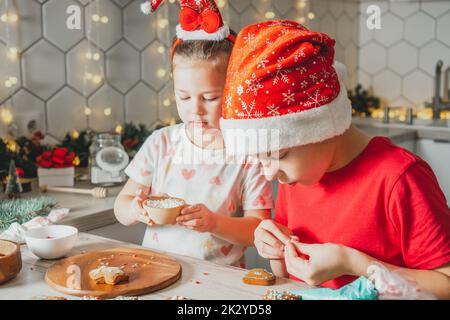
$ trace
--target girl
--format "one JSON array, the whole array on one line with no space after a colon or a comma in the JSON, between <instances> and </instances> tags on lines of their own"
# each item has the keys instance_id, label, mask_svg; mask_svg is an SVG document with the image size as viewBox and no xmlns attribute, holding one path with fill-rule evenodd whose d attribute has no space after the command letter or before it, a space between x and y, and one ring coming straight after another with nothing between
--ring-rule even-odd
<instances>
[{"instance_id":1,"label":"girl","mask_svg":"<svg viewBox=\"0 0 450 320\"><path fill-rule=\"evenodd\" d=\"M115 215L122 224L131 225L141 222L149 223L142 245L150 248L212 261L217 263L243 266L243 257L246 247L253 245L255 229L262 220L269 217L272 206L271 186L262 175L258 165L244 164L240 161L225 156L222 136L218 126L221 115L221 104L227 66L234 39L222 22L213 33L209 24L208 33L200 29L188 32L189 27L183 19L187 10L192 10L193 2L188 6L182 1L181 23L177 31L178 38L174 43L172 54L172 67L177 108L182 124L164 128L153 133L147 140L125 172L130 178L117 198L115 205ZM176 225L156 225L143 216L144 211L142 204L149 194L159 194L164 193L184 200L191 205L183 209ZM212 1L204 1L196 8L201 15L206 10L211 17L211 9L221 22L220 14ZM198 37L199 33L205 40L190 40Z\"/></svg>"}]
</instances>

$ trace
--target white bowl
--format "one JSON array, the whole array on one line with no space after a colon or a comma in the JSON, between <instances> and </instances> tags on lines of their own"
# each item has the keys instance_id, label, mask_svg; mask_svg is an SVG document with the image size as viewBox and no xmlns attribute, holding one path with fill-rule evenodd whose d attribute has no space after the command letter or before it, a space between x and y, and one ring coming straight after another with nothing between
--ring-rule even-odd
<instances>
[{"instance_id":1,"label":"white bowl","mask_svg":"<svg viewBox=\"0 0 450 320\"><path fill-rule=\"evenodd\" d=\"M77 239L78 234L78 230L72 226L60 225L49 225L47 226L41 227L28 230L25 235L25 238L28 248L37 256L44 259L57 259L65 256L70 251L71 251Z\"/></svg>"}]
</instances>

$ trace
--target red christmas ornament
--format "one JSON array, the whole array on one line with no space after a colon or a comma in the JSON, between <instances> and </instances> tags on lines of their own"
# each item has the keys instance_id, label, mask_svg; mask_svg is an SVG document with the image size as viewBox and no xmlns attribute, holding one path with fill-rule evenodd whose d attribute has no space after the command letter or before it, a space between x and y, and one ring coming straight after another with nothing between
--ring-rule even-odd
<instances>
[{"instance_id":1,"label":"red christmas ornament","mask_svg":"<svg viewBox=\"0 0 450 320\"><path fill-rule=\"evenodd\" d=\"M23 169L19 167L16 168L16 173L19 178L23 178L25 173Z\"/></svg>"}]
</instances>

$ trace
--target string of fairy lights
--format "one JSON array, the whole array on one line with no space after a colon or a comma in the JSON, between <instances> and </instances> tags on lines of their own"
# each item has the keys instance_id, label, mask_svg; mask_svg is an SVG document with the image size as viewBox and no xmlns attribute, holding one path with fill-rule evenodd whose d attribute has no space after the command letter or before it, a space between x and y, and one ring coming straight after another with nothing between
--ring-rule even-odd
<instances>
[{"instance_id":1,"label":"string of fairy lights","mask_svg":"<svg viewBox=\"0 0 450 320\"><path fill-rule=\"evenodd\" d=\"M16 44L12 43L10 34L16 29L19 21L19 17L16 9L10 0L6 0L4 3L4 11L0 17L0 23L3 30L5 30L6 38L6 56L4 59L2 58L4 65L6 63L5 70L10 70L6 67L10 63L16 63L20 56L19 50ZM7 74L1 80L5 88L12 93L15 89L18 84L18 79L15 75ZM10 125L14 120L14 115L12 109L12 100L9 107L0 109L0 118L6 125Z\"/></svg>"},{"instance_id":2,"label":"string of fairy lights","mask_svg":"<svg viewBox=\"0 0 450 320\"><path fill-rule=\"evenodd\" d=\"M101 27L115 22L105 11L98 0L89 0L86 7L91 8L87 12L89 19L85 25L87 37L87 48L84 54L83 59L84 72L83 77L83 91L85 102L81 112L86 116L89 124L94 112L93 107L98 108L103 108L102 112L105 117L114 117L114 110L111 106L111 98L107 91L105 106L91 106L88 94L88 87L93 86L97 89L102 83L107 82L105 78L105 70L102 51L96 47L101 36L100 31ZM20 22L20 16L13 4L14 0L4 0L5 5L5 9L0 16L0 23L6 31L7 60L16 62L20 59L21 55L20 51L15 44L9 42L11 32L19 32L17 27ZM168 30L170 25L168 9L158 10L154 25L157 30L159 39L169 45L171 40ZM315 14L309 11L309 7L308 0L299 0L294 4L297 10L298 16L296 20L300 23L304 23L315 18ZM14 113L12 108L0 108L0 121L8 125L14 122ZM0 80L6 88L14 92L14 88L20 83L15 75L7 75L6 78ZM169 73L167 66L162 65L154 68L155 76L159 79L164 79ZM228 7L228 0L218 0L216 2L219 8L227 15ZM167 47L163 44L155 47L156 53L163 56L167 55ZM173 103L172 99L168 96L160 100L163 107L171 107ZM262 15L267 19L273 19L277 16L275 12L268 10ZM121 124L116 122L115 132L121 133L123 129ZM75 137L79 136L79 132L73 128L72 135ZM174 124L176 119L172 116L167 124ZM168 4L174 4L177 0L168 0ZM264 2L270 2L273 0L260 0Z\"/></svg>"}]
</instances>

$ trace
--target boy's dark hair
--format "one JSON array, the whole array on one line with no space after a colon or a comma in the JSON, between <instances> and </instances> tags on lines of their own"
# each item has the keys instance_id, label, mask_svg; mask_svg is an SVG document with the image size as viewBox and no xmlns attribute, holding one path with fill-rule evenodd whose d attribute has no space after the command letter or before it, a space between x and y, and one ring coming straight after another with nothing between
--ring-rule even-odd
<instances>
[{"instance_id":1,"label":"boy's dark hair","mask_svg":"<svg viewBox=\"0 0 450 320\"><path fill-rule=\"evenodd\" d=\"M233 47L233 43L227 39L218 41L202 40L196 40L182 41L176 45L173 54L174 58L178 56L182 58L189 59L204 61L210 60L212 61L223 62L225 61L228 66L228 61L232 51ZM234 35L236 34L232 31L229 31ZM173 43L177 40L176 38Z\"/></svg>"}]
</instances>

